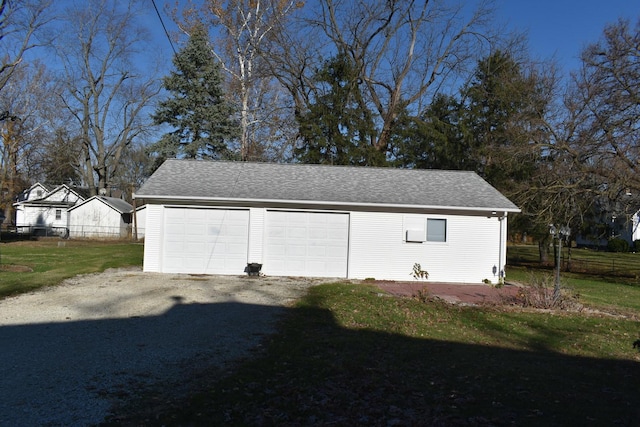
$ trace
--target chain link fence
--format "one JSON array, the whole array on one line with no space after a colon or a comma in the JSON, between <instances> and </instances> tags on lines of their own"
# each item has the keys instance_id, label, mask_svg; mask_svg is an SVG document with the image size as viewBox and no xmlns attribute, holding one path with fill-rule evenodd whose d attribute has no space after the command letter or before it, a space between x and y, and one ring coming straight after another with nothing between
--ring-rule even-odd
<instances>
[{"instance_id":1,"label":"chain link fence","mask_svg":"<svg viewBox=\"0 0 640 427\"><path fill-rule=\"evenodd\" d=\"M43 237L56 237L64 239L70 238L87 239L97 239L101 240L110 239L132 239L135 234L141 239L144 235L144 229L138 228L136 233L134 233L131 224L125 226L119 227L88 225L76 225L69 227L45 226L3 226L1 232L1 239L4 241L37 239Z\"/></svg>"}]
</instances>

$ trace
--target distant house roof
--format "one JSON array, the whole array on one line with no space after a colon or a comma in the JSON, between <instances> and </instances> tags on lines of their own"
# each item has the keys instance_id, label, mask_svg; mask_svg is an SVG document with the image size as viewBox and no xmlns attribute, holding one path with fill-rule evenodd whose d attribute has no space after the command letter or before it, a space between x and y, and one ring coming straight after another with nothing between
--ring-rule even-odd
<instances>
[{"instance_id":1,"label":"distant house roof","mask_svg":"<svg viewBox=\"0 0 640 427\"><path fill-rule=\"evenodd\" d=\"M153 200L234 202L335 205L339 206L400 207L424 209L433 209L520 212L519 208L474 172L338 166L185 160L170 159L165 162L145 183L135 195L137 199Z\"/></svg>"},{"instance_id":2,"label":"distant house roof","mask_svg":"<svg viewBox=\"0 0 640 427\"><path fill-rule=\"evenodd\" d=\"M19 202L27 200L32 200L41 198L45 197L49 190L44 184L37 182L27 189L23 190L16 198L16 201ZM39 189L43 192L39 195L35 194L32 195L31 193L38 190Z\"/></svg>"},{"instance_id":3,"label":"distant house roof","mask_svg":"<svg viewBox=\"0 0 640 427\"><path fill-rule=\"evenodd\" d=\"M121 214L126 213L131 213L133 209L132 205L125 201L121 199L111 197L101 196L94 196L75 206L68 210L71 211L87 204L90 203L100 202L105 204Z\"/></svg>"},{"instance_id":4,"label":"distant house roof","mask_svg":"<svg viewBox=\"0 0 640 427\"><path fill-rule=\"evenodd\" d=\"M85 200L84 192L82 189L72 188L64 184L60 185L52 190L44 194L40 198L30 199L28 198L28 193L34 190L37 186L41 186L45 188L42 184L36 184L22 194L27 194L27 199L19 197L19 201L13 205L17 205L44 206L69 207ZM62 196L56 197L57 193L62 193Z\"/></svg>"}]
</instances>

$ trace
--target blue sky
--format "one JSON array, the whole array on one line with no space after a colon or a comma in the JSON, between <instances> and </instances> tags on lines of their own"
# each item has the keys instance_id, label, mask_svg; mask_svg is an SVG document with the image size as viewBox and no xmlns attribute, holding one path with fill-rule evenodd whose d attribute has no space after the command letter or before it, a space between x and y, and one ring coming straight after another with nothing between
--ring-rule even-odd
<instances>
[{"instance_id":1,"label":"blue sky","mask_svg":"<svg viewBox=\"0 0 640 427\"><path fill-rule=\"evenodd\" d=\"M554 56L567 73L579 67L579 54L586 45L597 42L601 37L606 24L614 23L620 18L629 19L634 25L640 17L640 0L496 0L496 23L503 24L511 30L526 32L529 39L530 55L535 59L548 59ZM160 26L157 16L150 0L144 0L149 10L147 18L152 28L159 47L171 57L172 53ZM164 6L167 0L155 0L169 30L175 30L175 25L167 15Z\"/></svg>"},{"instance_id":2,"label":"blue sky","mask_svg":"<svg viewBox=\"0 0 640 427\"><path fill-rule=\"evenodd\" d=\"M554 56L567 72L576 69L579 64L579 54L586 45L597 42L601 37L606 24L615 23L620 18L629 19L634 25L640 17L640 0L497 0L497 21L505 24L512 30L524 31L528 34L530 53L533 58L547 59Z\"/></svg>"}]
</instances>

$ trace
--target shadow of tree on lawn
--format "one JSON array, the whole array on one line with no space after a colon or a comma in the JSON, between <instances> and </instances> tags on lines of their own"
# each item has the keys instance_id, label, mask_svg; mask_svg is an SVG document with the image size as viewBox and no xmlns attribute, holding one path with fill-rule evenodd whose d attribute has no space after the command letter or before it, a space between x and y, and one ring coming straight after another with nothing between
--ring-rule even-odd
<instances>
[{"instance_id":1,"label":"shadow of tree on lawn","mask_svg":"<svg viewBox=\"0 0 640 427\"><path fill-rule=\"evenodd\" d=\"M606 360L563 355L545 348L544 342L558 338L559 331L538 326L529 351L415 338L367 330L346 329L337 324L330 311L307 306L290 310L281 333L271 338L266 353L260 357L244 361L229 377L212 382L209 390L187 400L172 402L163 408L140 414L133 424L160 425L310 425L414 426L563 425L629 426L640 425L640 363L627 360ZM507 333L494 324L498 336ZM126 424L127 417L113 419Z\"/></svg>"}]
</instances>

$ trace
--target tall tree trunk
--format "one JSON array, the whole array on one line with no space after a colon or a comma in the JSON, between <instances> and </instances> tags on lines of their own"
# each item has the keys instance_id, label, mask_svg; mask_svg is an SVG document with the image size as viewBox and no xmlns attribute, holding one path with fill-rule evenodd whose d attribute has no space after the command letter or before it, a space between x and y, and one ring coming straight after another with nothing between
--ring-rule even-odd
<instances>
[{"instance_id":1,"label":"tall tree trunk","mask_svg":"<svg viewBox=\"0 0 640 427\"><path fill-rule=\"evenodd\" d=\"M549 250L548 247L548 241L547 239L543 239L538 242L539 254L540 263L545 265L548 261Z\"/></svg>"},{"instance_id":2,"label":"tall tree trunk","mask_svg":"<svg viewBox=\"0 0 640 427\"><path fill-rule=\"evenodd\" d=\"M241 95L242 99L241 112L241 142L240 153L241 161L245 161L249 160L250 147L249 146L250 142L249 135L249 92L244 81L241 81Z\"/></svg>"},{"instance_id":3,"label":"tall tree trunk","mask_svg":"<svg viewBox=\"0 0 640 427\"><path fill-rule=\"evenodd\" d=\"M2 182L0 182L0 188L7 188L7 194L2 196L2 201L5 207L4 212L7 223L14 223L13 212L13 204L16 194L16 181L18 173L17 169L18 155L18 146L17 135L14 128L15 125L13 121L7 121L3 136L5 148L4 155L7 156L3 159L4 163L4 170Z\"/></svg>"}]
</instances>

